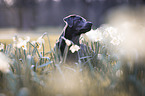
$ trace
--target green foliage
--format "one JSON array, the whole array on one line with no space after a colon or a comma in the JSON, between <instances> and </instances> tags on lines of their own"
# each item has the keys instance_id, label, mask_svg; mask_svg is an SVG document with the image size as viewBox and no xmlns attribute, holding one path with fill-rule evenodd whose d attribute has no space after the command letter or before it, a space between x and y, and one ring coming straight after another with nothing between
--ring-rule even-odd
<instances>
[{"instance_id":1,"label":"green foliage","mask_svg":"<svg viewBox=\"0 0 145 96\"><path fill-rule=\"evenodd\" d=\"M123 64L119 57L120 56L113 55L109 50L109 48L99 41L95 42L91 42L89 43L84 40L82 41L86 46L85 51L82 56L80 56L78 51L79 58L78 62L75 64L70 65L66 64L65 63L66 58L68 50L69 50L67 45L65 48L65 52L63 57L60 56L60 51L58 50L54 50L51 46L48 34L44 33L41 37L42 40L45 36L48 40L50 51L48 52L45 51L45 46L48 44L42 43L42 52L39 50L40 42L35 42L35 44L34 44L30 41L27 42L27 50L26 50L22 48L24 46L21 46L21 48L14 47L14 43L7 45L5 43L5 47L0 51L3 53L7 56L7 59L10 59L9 66L10 64L9 71L7 72L1 72L0 74L1 80L0 89L3 89L0 93L5 94L8 96L52 96L56 95L69 96L98 96L96 95L102 96L106 95L107 96L114 96L118 95L129 96L132 94L128 92L127 93L123 86L118 85L118 81L119 83L123 77L121 72L117 74L118 70L121 70ZM115 88L119 88L116 91Z\"/></svg>"}]
</instances>

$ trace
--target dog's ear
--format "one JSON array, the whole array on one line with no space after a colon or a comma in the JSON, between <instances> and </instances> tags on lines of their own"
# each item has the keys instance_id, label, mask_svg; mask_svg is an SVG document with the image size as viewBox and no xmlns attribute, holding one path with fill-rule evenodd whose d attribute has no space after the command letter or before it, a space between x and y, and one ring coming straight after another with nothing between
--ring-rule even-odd
<instances>
[{"instance_id":1,"label":"dog's ear","mask_svg":"<svg viewBox=\"0 0 145 96\"><path fill-rule=\"evenodd\" d=\"M63 19L65 23L66 22L70 28L71 27L73 26L73 21L76 16L75 15L72 15L68 16Z\"/></svg>"}]
</instances>

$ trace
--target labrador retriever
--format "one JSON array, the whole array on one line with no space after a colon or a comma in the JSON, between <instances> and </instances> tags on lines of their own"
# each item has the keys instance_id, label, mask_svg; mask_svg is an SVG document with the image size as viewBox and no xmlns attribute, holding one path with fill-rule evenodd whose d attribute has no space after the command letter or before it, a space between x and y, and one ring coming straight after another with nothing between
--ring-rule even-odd
<instances>
[{"instance_id":1,"label":"labrador retriever","mask_svg":"<svg viewBox=\"0 0 145 96\"><path fill-rule=\"evenodd\" d=\"M70 15L68 16L63 19L66 24L62 33L60 37L59 38L58 43L57 41L56 46L60 51L62 57L64 54L66 44L64 39L61 38L63 37L71 41L76 45L80 46L80 50L79 50L80 52L84 50L84 47L81 43L80 45L79 38L80 40L80 35L87 32L91 30L92 24L91 22L87 21L82 17L78 15ZM70 50L68 50L66 58L66 63L75 62L79 61L78 60L78 52L74 52L73 54Z\"/></svg>"}]
</instances>

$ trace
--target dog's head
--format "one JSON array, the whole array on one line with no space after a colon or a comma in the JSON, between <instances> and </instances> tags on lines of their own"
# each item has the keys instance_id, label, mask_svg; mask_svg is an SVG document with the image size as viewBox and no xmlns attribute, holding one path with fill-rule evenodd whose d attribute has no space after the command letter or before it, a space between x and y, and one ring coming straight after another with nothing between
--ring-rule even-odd
<instances>
[{"instance_id":1,"label":"dog's head","mask_svg":"<svg viewBox=\"0 0 145 96\"><path fill-rule=\"evenodd\" d=\"M64 20L69 28L73 29L74 31L75 29L75 33L73 34L77 35L81 35L82 33L86 33L86 32L91 30L92 23L87 21L82 17L78 15L70 15L66 17L65 16Z\"/></svg>"}]
</instances>

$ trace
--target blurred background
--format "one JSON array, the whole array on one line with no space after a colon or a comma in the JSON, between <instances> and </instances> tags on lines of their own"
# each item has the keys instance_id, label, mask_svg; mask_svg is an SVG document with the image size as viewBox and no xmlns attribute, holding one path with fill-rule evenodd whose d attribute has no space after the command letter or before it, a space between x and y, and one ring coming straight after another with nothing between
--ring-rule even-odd
<instances>
[{"instance_id":1,"label":"blurred background","mask_svg":"<svg viewBox=\"0 0 145 96\"><path fill-rule=\"evenodd\" d=\"M0 39L10 39L15 33L20 34L23 36L27 34L26 33L33 36L33 35L37 36L37 34L33 34L38 32L38 35L42 34L42 33L47 32L50 34L60 34L65 24L63 21L63 18L71 14L77 14L82 16L93 23L93 28L98 28L101 24L105 23L105 18L110 11L110 9L114 9L118 6L129 6L138 7L145 4L145 0L0 0Z\"/></svg>"},{"instance_id":2,"label":"blurred background","mask_svg":"<svg viewBox=\"0 0 145 96\"><path fill-rule=\"evenodd\" d=\"M113 8L117 6L123 5L127 5L137 7L141 5L145 4L145 0L0 0L0 28L15 28L24 30L31 29L35 29L39 27L63 27L64 25L63 18L68 15L73 14L77 14L82 16L88 20L93 22L93 24L95 27L99 27L101 25L100 24L104 23L104 18L108 12L108 10Z\"/></svg>"}]
</instances>

